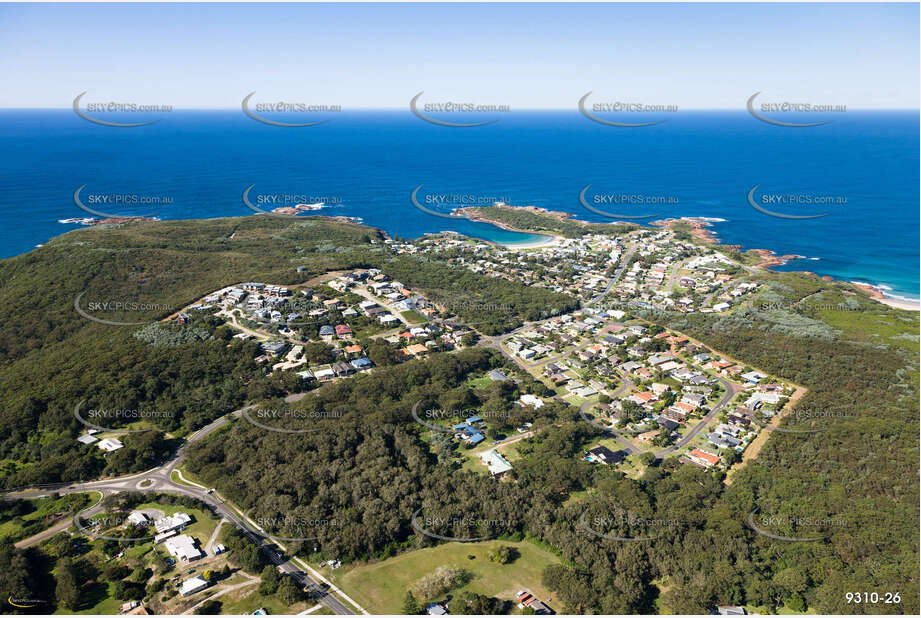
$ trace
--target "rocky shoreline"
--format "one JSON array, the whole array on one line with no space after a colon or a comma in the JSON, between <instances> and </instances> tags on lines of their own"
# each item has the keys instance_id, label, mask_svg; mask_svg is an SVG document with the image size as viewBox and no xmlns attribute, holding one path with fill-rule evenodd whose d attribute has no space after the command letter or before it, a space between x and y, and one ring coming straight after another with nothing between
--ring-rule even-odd
<instances>
[{"instance_id":1,"label":"rocky shoreline","mask_svg":"<svg viewBox=\"0 0 921 618\"><path fill-rule=\"evenodd\" d=\"M528 211L536 215L547 216L560 220L588 226L625 225L640 227L638 223L626 221L596 222L585 221L577 218L575 214L562 211L556 211L534 206L513 206L505 204L497 207ZM487 223L508 231L530 234L538 234L563 238L560 234L550 231L537 231L516 228L506 223L494 220L478 211L479 207L462 207L452 211L452 214L465 217L470 220L483 223Z\"/></svg>"},{"instance_id":2,"label":"rocky shoreline","mask_svg":"<svg viewBox=\"0 0 921 618\"><path fill-rule=\"evenodd\" d=\"M687 225L690 229L690 234L699 241L711 245L720 245L719 240L711 228L713 222L720 222L724 220L699 217L682 217L658 220L649 222L649 226L673 229L680 224ZM868 294L871 298L891 307L916 311L921 310L921 305L908 301L895 299L887 295L881 287L865 283L849 282ZM773 266L783 265L794 259L806 259L806 256L794 254L778 255L774 251L766 249L750 249L762 260L753 266L767 269ZM518 229L501 222L493 220L472 208L462 208L454 211L472 220L490 224L505 230L522 233L539 233L549 236L560 237L552 232L540 232ZM505 205L509 208L520 208L540 215L549 216L562 220L571 220L588 225L604 225L604 224L579 220L571 213L549 210L533 206L519 207ZM827 282L835 281L831 276L820 276L810 271L798 271L816 277ZM740 245L721 245L721 247L739 252L744 248ZM638 224L626 222L612 222L633 225Z\"/></svg>"}]
</instances>

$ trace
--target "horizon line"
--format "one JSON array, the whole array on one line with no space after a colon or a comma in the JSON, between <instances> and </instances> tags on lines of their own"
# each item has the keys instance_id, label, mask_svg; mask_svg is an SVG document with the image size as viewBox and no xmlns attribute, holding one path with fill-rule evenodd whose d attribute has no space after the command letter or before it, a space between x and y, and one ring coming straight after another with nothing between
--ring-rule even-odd
<instances>
[{"instance_id":1,"label":"horizon line","mask_svg":"<svg viewBox=\"0 0 921 618\"><path fill-rule=\"evenodd\" d=\"M407 111L409 106L389 107L343 107L341 111L319 111L310 113L341 113L347 111ZM0 110L21 110L26 111L49 110L73 111L72 105L62 106L8 106L0 105ZM836 111L827 112L836 114L854 111L913 111L921 113L921 106L917 107L864 107L853 109L848 109L844 112ZM662 113L674 114L683 111L749 111L743 106L741 107L693 107L679 108L673 111L663 111ZM579 112L578 107L523 107L519 108L512 108L507 111L497 111L494 113L512 113L516 111L572 111ZM241 111L240 105L230 107L208 107L190 106L186 107L172 106L172 111ZM171 113L163 111L151 111L146 113ZM169 105L164 102L157 105ZM627 114L640 112L622 112ZM463 113L474 113L472 112L459 112Z\"/></svg>"}]
</instances>

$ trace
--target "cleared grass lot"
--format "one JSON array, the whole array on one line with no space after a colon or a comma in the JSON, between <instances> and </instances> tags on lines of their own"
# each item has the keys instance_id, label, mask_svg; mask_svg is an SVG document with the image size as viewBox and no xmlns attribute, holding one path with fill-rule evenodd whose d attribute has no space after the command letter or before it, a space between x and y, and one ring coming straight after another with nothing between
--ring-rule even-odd
<instances>
[{"instance_id":1,"label":"cleared grass lot","mask_svg":"<svg viewBox=\"0 0 921 618\"><path fill-rule=\"evenodd\" d=\"M344 567L332 573L329 577L350 596L373 614L399 614L407 590L413 583L442 566L458 567L473 573L473 579L465 586L450 593L456 597L460 592L468 590L481 594L511 601L519 590L527 589L552 605L549 591L541 585L541 574L546 566L560 562L554 554L528 541L510 541L496 540L473 543L447 543L435 547L416 550L380 562ZM521 554L514 562L504 565L489 561L487 554L501 546L513 546Z\"/></svg>"}]
</instances>

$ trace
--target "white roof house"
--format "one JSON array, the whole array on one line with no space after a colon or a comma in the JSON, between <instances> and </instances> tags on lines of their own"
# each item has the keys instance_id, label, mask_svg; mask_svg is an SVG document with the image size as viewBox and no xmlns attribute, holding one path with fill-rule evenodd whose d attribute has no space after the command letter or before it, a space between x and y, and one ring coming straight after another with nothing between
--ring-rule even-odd
<instances>
[{"instance_id":1,"label":"white roof house","mask_svg":"<svg viewBox=\"0 0 921 618\"><path fill-rule=\"evenodd\" d=\"M202 552L195 546L195 540L190 536L184 534L167 539L164 543L164 546L171 555L182 561L186 562L197 559L203 556Z\"/></svg>"},{"instance_id":2,"label":"white roof house","mask_svg":"<svg viewBox=\"0 0 921 618\"><path fill-rule=\"evenodd\" d=\"M750 371L750 372L742 374L742 378L751 383L757 384L763 379L768 376L756 371Z\"/></svg>"},{"instance_id":3,"label":"white roof house","mask_svg":"<svg viewBox=\"0 0 921 618\"><path fill-rule=\"evenodd\" d=\"M199 575L183 582L179 592L183 596L187 596L203 590L209 586L209 582Z\"/></svg>"},{"instance_id":4,"label":"white roof house","mask_svg":"<svg viewBox=\"0 0 921 618\"><path fill-rule=\"evenodd\" d=\"M533 407L537 409L543 406L544 402L539 398L534 395L530 394L525 394L520 397L520 402L524 405L528 405Z\"/></svg>"},{"instance_id":5,"label":"white roof house","mask_svg":"<svg viewBox=\"0 0 921 618\"><path fill-rule=\"evenodd\" d=\"M122 442L116 438L106 438L99 441L97 447L107 452L111 452L119 449L124 447Z\"/></svg>"},{"instance_id":6,"label":"white roof house","mask_svg":"<svg viewBox=\"0 0 921 618\"><path fill-rule=\"evenodd\" d=\"M484 464L486 464L491 475L499 475L512 469L512 465L499 453L495 449L491 449L479 455Z\"/></svg>"},{"instance_id":7,"label":"white roof house","mask_svg":"<svg viewBox=\"0 0 921 618\"><path fill-rule=\"evenodd\" d=\"M172 515L164 517L155 521L154 524L155 528L158 533L162 533L174 530L191 522L192 520L190 516L183 512L178 512Z\"/></svg>"},{"instance_id":8,"label":"white roof house","mask_svg":"<svg viewBox=\"0 0 921 618\"><path fill-rule=\"evenodd\" d=\"M98 439L92 435L86 433L77 438L77 441L83 444L87 445L92 444L98 441Z\"/></svg>"},{"instance_id":9,"label":"white roof house","mask_svg":"<svg viewBox=\"0 0 921 618\"><path fill-rule=\"evenodd\" d=\"M148 516L144 513L140 511L133 511L126 519L126 523L134 525L146 525L150 522Z\"/></svg>"}]
</instances>

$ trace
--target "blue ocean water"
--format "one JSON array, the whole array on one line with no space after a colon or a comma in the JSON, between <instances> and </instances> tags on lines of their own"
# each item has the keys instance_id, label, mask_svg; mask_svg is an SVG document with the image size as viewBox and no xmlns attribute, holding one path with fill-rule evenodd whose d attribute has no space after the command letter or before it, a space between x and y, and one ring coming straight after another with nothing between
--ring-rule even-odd
<instances>
[{"instance_id":1,"label":"blue ocean water","mask_svg":"<svg viewBox=\"0 0 921 618\"><path fill-rule=\"evenodd\" d=\"M92 216L74 205L73 191L86 184L80 197L108 194L169 196L169 205L94 205L111 214L145 214L167 219L252 215L240 196L252 184L251 197L282 194L338 203L319 213L361 217L365 223L406 238L447 229L499 242L529 242L536 237L501 230L487 224L441 218L416 210L409 198L415 187L429 208L447 212L434 196L451 195L456 201L502 199L516 205L532 205L571 212L588 221L609 220L582 207L578 193L591 183L586 195L640 195L667 198L661 206L596 204L596 208L609 213L722 218L712 229L722 242L806 256L780 267L887 286L895 296L919 298L919 118L917 112L851 112L835 114L833 123L821 127L789 128L762 123L745 112L682 112L669 115L666 123L644 128L609 127L591 121L575 111L504 113L495 124L473 128L449 128L426 123L406 111L340 112L326 124L303 128L281 128L256 122L239 111L177 111L159 115L157 124L135 128L111 128L90 123L68 110L0 110L0 257L19 254L78 225L58 223L60 219ZM772 217L751 207L746 194L758 184L757 194L842 195L848 202L827 207L770 205L764 207L784 213L832 212L822 218L795 220Z\"/></svg>"}]
</instances>

